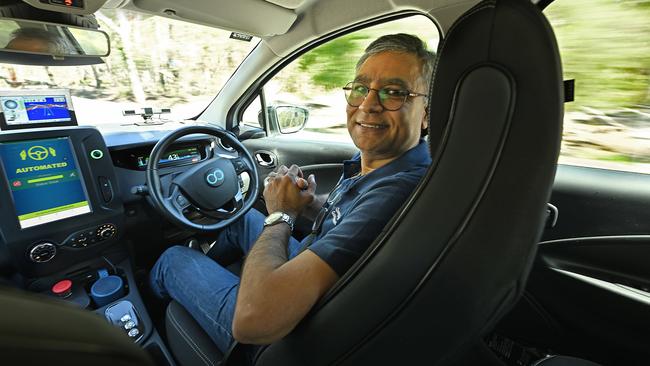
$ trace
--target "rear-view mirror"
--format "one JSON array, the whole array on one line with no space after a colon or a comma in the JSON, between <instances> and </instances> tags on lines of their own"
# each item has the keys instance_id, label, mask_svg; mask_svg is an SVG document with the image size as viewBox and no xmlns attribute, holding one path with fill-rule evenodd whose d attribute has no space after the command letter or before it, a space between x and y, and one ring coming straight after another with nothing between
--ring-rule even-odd
<instances>
[{"instance_id":1,"label":"rear-view mirror","mask_svg":"<svg viewBox=\"0 0 650 366\"><path fill-rule=\"evenodd\" d=\"M103 31L39 21L7 18L0 18L0 50L9 52L29 55L50 56L55 59L90 57L94 58L107 56L110 52L110 44L108 35Z\"/></svg>"}]
</instances>

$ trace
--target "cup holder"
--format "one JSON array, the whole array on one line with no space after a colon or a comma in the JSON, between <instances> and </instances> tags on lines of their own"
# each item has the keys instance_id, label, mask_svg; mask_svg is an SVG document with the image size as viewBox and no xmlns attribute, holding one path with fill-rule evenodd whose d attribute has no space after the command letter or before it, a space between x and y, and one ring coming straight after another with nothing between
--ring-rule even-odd
<instances>
[{"instance_id":1,"label":"cup holder","mask_svg":"<svg viewBox=\"0 0 650 366\"><path fill-rule=\"evenodd\" d=\"M123 279L117 275L109 275L107 270L99 270L99 278L90 286L90 295L97 307L102 307L125 296L125 288Z\"/></svg>"}]
</instances>

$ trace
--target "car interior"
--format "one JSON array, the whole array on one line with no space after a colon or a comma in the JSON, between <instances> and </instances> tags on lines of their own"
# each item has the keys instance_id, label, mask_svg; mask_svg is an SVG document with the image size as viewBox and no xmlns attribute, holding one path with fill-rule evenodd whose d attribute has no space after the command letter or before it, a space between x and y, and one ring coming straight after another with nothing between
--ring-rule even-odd
<instances>
[{"instance_id":1,"label":"car interior","mask_svg":"<svg viewBox=\"0 0 650 366\"><path fill-rule=\"evenodd\" d=\"M107 62L109 54L123 51L97 21L107 22L101 11L118 10L226 30L242 42L258 41L193 117L157 125L156 118L170 110L147 108L119 111L140 123L99 126L79 122L83 111L72 108L73 91L53 83L41 86L11 84L11 76L0 75L11 87L0 92L0 365L64 364L71 365L384 365L395 364L541 366L646 365L650 356L650 266L650 177L647 173L558 163L567 140L566 107L580 94L581 76L566 77L561 40L546 14L556 4L572 0L260 0L175 2L166 0L11 0L0 5L0 39L9 42L0 52L0 64L70 68ZM319 179L317 194L331 191L339 179L343 163L358 151L351 142L298 138L321 109L305 104L276 102L271 87L279 74L300 70L292 65L311 51L362 30L398 20L408 25L415 16L425 17L438 37L435 66L428 91L428 144L432 163L423 179L363 255L318 302L292 332L279 341L259 347L252 361L243 356L249 345L237 343L221 351L181 304L153 297L147 275L160 254L178 243L209 255L216 234L253 208L266 212L263 199L264 178L281 165L296 164ZM212 258L230 263L228 269L239 275L244 259ZM308 235L311 222L298 219L294 236ZM34 28L47 30L42 35L22 31ZM637 115L650 121L650 107ZM647 168L650 157L642 152L640 160ZM650 146L650 134L638 138ZM650 1L633 5L650 9Z\"/></svg>"}]
</instances>

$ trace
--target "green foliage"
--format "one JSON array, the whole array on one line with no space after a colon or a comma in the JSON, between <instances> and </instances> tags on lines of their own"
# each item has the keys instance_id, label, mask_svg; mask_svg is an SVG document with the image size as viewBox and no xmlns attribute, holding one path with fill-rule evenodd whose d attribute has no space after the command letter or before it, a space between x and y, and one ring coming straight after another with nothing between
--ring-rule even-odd
<instances>
[{"instance_id":1,"label":"green foliage","mask_svg":"<svg viewBox=\"0 0 650 366\"><path fill-rule=\"evenodd\" d=\"M302 71L308 71L311 75L311 80L314 84L322 87L327 90L342 87L354 77L354 71L356 62L362 53L365 46L370 37L367 33L358 32L353 34L347 35L322 45L301 56L298 60L299 69Z\"/></svg>"},{"instance_id":2,"label":"green foliage","mask_svg":"<svg viewBox=\"0 0 650 366\"><path fill-rule=\"evenodd\" d=\"M650 0L632 0L631 3L637 6L640 7L650 8Z\"/></svg>"},{"instance_id":3,"label":"green foliage","mask_svg":"<svg viewBox=\"0 0 650 366\"><path fill-rule=\"evenodd\" d=\"M552 4L545 13L552 25L558 41L564 69L564 77L576 79L576 101L566 106L571 109L579 109L582 105L600 109L617 109L642 104L650 104L649 88L650 80L650 1L574 0L563 0Z\"/></svg>"},{"instance_id":4,"label":"green foliage","mask_svg":"<svg viewBox=\"0 0 650 366\"><path fill-rule=\"evenodd\" d=\"M595 158L596 159L604 161L608 161L622 163L640 163L644 164L646 163L650 163L650 157L624 154L620 153L612 153L608 154L602 155Z\"/></svg>"}]
</instances>

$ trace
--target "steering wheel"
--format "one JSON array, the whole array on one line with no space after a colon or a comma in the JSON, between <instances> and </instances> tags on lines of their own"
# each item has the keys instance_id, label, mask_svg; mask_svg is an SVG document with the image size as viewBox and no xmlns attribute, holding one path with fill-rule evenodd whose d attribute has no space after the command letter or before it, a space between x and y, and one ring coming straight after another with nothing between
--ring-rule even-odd
<instances>
[{"instance_id":1,"label":"steering wheel","mask_svg":"<svg viewBox=\"0 0 650 366\"><path fill-rule=\"evenodd\" d=\"M249 210L255 202L259 193L259 184L258 175L253 158L239 140L222 129L206 126L187 126L174 131L163 137L154 147L149 158L146 171L146 181L151 199L155 208L171 221L181 226L201 231L212 231L220 229L234 222ZM178 139L189 134L204 134L219 138L233 148L238 153L238 157L229 158L216 154L212 157L193 166L179 174L162 175L165 179L163 184L159 170L159 162L164 152ZM191 207L203 214L219 221L212 224L199 224L189 220L182 211ZM250 177L249 189L245 197L240 186L240 175L246 171Z\"/></svg>"}]
</instances>

